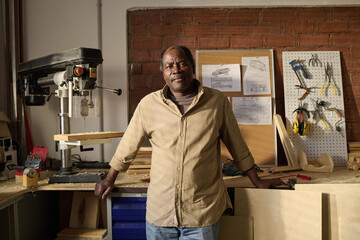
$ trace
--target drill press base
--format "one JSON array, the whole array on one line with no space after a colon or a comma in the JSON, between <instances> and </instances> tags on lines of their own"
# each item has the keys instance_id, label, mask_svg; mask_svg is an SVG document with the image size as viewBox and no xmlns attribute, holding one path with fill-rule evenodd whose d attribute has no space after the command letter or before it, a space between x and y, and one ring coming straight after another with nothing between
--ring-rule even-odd
<instances>
[{"instance_id":1,"label":"drill press base","mask_svg":"<svg viewBox=\"0 0 360 240\"><path fill-rule=\"evenodd\" d=\"M50 177L49 180L49 184L54 183L95 183L99 182L104 179L107 173L108 172L101 171L103 172L89 172L77 173L69 175L56 174Z\"/></svg>"}]
</instances>

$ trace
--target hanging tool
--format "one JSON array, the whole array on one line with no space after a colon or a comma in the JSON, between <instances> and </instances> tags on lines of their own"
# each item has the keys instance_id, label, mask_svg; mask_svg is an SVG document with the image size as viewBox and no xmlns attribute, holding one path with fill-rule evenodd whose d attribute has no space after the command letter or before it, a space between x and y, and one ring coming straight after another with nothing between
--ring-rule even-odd
<instances>
[{"instance_id":1,"label":"hanging tool","mask_svg":"<svg viewBox=\"0 0 360 240\"><path fill-rule=\"evenodd\" d=\"M316 66L316 67L319 66L320 60L319 62L317 54L312 54L312 55L309 61L308 65L311 66L311 63L313 67Z\"/></svg>"},{"instance_id":2,"label":"hanging tool","mask_svg":"<svg viewBox=\"0 0 360 240\"><path fill-rule=\"evenodd\" d=\"M338 110L339 109L333 108L333 110L337 115L340 119L335 123L335 127L336 131L340 133L342 136L343 137L345 136L343 135L341 127L339 125L345 121L342 120L342 116Z\"/></svg>"},{"instance_id":3,"label":"hanging tool","mask_svg":"<svg viewBox=\"0 0 360 240\"><path fill-rule=\"evenodd\" d=\"M297 99L300 101L304 100L308 94L311 94L309 93L314 92L315 89L319 87L312 87L308 88L306 87L302 87L299 85L295 85L296 88L304 90L304 91L303 95L299 98Z\"/></svg>"},{"instance_id":4,"label":"hanging tool","mask_svg":"<svg viewBox=\"0 0 360 240\"><path fill-rule=\"evenodd\" d=\"M337 95L335 86L334 85L331 81L332 75L332 69L329 63L327 62L326 66L324 67L325 69L325 80L321 88L321 96L323 96L323 91L325 87L326 89L330 86L327 86L327 83L331 86L334 92L335 97Z\"/></svg>"},{"instance_id":5,"label":"hanging tool","mask_svg":"<svg viewBox=\"0 0 360 240\"><path fill-rule=\"evenodd\" d=\"M303 136L306 134L307 130L307 125L306 120L303 113L304 112L306 113L308 118L310 118L310 115L308 110L302 107L302 105L300 105L299 108L295 109L292 113L296 112L296 116L295 120L293 124L293 132L296 134L300 134L298 135Z\"/></svg>"},{"instance_id":6,"label":"hanging tool","mask_svg":"<svg viewBox=\"0 0 360 240\"><path fill-rule=\"evenodd\" d=\"M320 119L324 125L327 132L328 128L328 127L324 119L323 113L319 107L324 105L320 105L319 102L312 99L313 104L314 108L314 111L311 113L313 114L312 121L311 120L309 130L311 130L311 127L315 119L316 123L318 118L319 119Z\"/></svg>"},{"instance_id":7,"label":"hanging tool","mask_svg":"<svg viewBox=\"0 0 360 240\"><path fill-rule=\"evenodd\" d=\"M309 78L309 76L307 72L305 70L299 59L295 59L288 63L291 65L293 71L294 70L296 74L299 69L301 71L304 78L307 79ZM299 78L300 78L298 75L298 79L299 79L301 85L305 87L305 85Z\"/></svg>"}]
</instances>

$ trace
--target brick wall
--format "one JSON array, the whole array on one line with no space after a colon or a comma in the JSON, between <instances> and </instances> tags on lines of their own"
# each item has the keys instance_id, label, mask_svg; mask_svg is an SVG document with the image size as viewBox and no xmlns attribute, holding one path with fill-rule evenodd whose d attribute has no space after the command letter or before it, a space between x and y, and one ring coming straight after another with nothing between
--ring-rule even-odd
<instances>
[{"instance_id":1,"label":"brick wall","mask_svg":"<svg viewBox=\"0 0 360 240\"><path fill-rule=\"evenodd\" d=\"M347 136L347 141L360 141L360 51L360 8L348 8L204 8L182 9L157 9L129 11L128 16L128 33L129 43L128 54L129 58L128 62L141 65L141 74L129 76L129 93L130 115L132 114L140 99L148 93L162 88L164 84L161 73L159 70L158 57L162 49L175 45L184 45L190 48L195 56L196 49L274 49L274 60L277 110L284 116L284 100L282 72L282 51L341 51L342 73L346 120Z\"/></svg>"}]
</instances>

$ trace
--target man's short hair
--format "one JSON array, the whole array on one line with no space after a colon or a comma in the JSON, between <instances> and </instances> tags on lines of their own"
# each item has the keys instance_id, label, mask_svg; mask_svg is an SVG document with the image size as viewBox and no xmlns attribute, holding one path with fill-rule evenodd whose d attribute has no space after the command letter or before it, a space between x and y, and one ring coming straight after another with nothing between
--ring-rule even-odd
<instances>
[{"instance_id":1,"label":"man's short hair","mask_svg":"<svg viewBox=\"0 0 360 240\"><path fill-rule=\"evenodd\" d=\"M173 46L163 50L160 54L160 71L163 72L163 57L165 52L170 49L179 49L183 50L191 64L193 69L193 73L195 73L195 62L191 52L187 47L183 46Z\"/></svg>"}]
</instances>

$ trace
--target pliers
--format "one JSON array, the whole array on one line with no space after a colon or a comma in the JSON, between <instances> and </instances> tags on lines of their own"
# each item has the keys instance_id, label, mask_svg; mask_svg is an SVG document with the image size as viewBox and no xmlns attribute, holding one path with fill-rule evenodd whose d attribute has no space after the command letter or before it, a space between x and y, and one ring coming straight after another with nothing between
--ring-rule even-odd
<instances>
[{"instance_id":1,"label":"pliers","mask_svg":"<svg viewBox=\"0 0 360 240\"><path fill-rule=\"evenodd\" d=\"M310 123L310 127L309 127L311 131L312 122L313 123L315 119L316 123L318 121L317 119L319 118L323 123L327 132L328 128L328 126L325 121L323 115L323 114L320 109L319 106L323 106L321 105L320 105L318 101L312 100L313 102L314 107L314 111L311 113L313 114L312 121ZM318 118L317 117L318 115Z\"/></svg>"},{"instance_id":2,"label":"pliers","mask_svg":"<svg viewBox=\"0 0 360 240\"><path fill-rule=\"evenodd\" d=\"M319 62L320 62L318 59L317 55L316 54L312 54L312 56L309 61L308 65L311 66L311 63L313 67L316 66L316 67L319 66Z\"/></svg>"},{"instance_id":3,"label":"pliers","mask_svg":"<svg viewBox=\"0 0 360 240\"><path fill-rule=\"evenodd\" d=\"M332 74L332 70L330 64L327 62L326 66L324 67L325 69L325 80L321 88L321 96L323 96L323 92L324 88L328 89L328 85L327 87L325 87L327 83L327 81L332 88L333 88L334 93L335 97L337 95L336 93L336 89L332 82L331 83Z\"/></svg>"}]
</instances>

